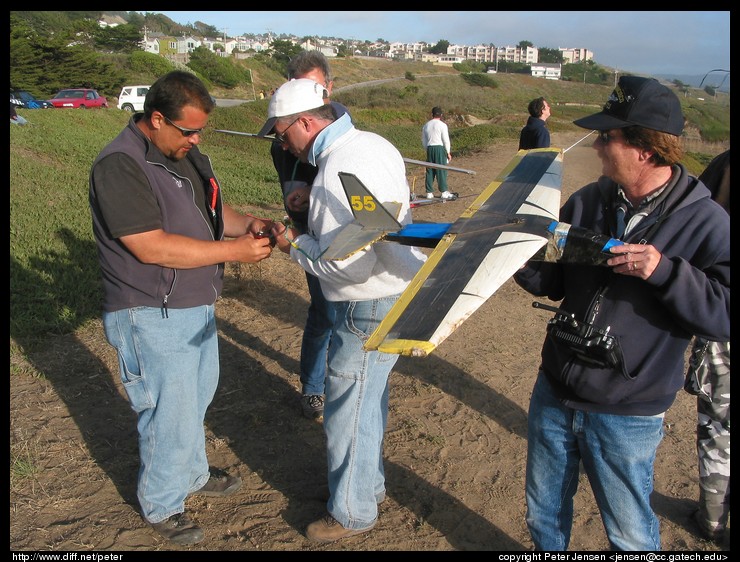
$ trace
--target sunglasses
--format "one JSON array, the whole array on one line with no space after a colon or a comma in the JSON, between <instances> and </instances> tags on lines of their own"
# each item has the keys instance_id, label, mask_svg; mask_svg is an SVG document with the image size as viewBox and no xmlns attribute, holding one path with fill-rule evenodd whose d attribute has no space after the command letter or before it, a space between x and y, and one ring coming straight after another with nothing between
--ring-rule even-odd
<instances>
[{"instance_id":1,"label":"sunglasses","mask_svg":"<svg viewBox=\"0 0 740 562\"><path fill-rule=\"evenodd\" d=\"M301 117L298 117L287 127L286 128L282 133L274 135L274 142L275 142L282 145L286 143L287 142L284 136L287 132L297 121L301 119Z\"/></svg>"},{"instance_id":2,"label":"sunglasses","mask_svg":"<svg viewBox=\"0 0 740 562\"><path fill-rule=\"evenodd\" d=\"M605 145L608 144L611 140L615 140L618 138L614 135L610 135L608 132L604 131L599 131L598 134L598 138L601 142L601 143Z\"/></svg>"},{"instance_id":3,"label":"sunglasses","mask_svg":"<svg viewBox=\"0 0 740 562\"><path fill-rule=\"evenodd\" d=\"M181 132L183 137L189 137L195 134L201 134L205 128L196 129L192 129L184 128L178 125L173 122L167 117L163 115L166 122L177 129Z\"/></svg>"}]
</instances>

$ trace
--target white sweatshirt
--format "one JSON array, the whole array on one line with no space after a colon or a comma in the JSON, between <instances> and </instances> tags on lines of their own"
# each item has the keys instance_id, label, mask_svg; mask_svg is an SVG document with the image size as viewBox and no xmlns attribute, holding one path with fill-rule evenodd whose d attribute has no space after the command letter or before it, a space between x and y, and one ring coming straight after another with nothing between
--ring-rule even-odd
<instances>
[{"instance_id":1,"label":"white sweatshirt","mask_svg":"<svg viewBox=\"0 0 740 562\"><path fill-rule=\"evenodd\" d=\"M409 203L410 195L403 158L391 143L379 135L354 128L349 117L345 115L320 132L314 142L309 160L319 168L311 190L307 232L294 240L299 249L291 248L290 257L307 271L319 278L324 296L330 301L368 300L395 295L403 291L426 259L426 255L417 248L390 242L380 242L341 261L322 260L318 257L327 249L340 230L355 219L338 176L339 171L355 174L380 202L402 202L399 220L403 225L412 222Z\"/></svg>"}]
</instances>

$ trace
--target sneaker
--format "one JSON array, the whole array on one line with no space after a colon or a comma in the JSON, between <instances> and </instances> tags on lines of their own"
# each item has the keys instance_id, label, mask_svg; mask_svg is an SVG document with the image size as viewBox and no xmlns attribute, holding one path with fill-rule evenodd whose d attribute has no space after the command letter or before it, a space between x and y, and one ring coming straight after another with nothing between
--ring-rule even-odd
<instances>
[{"instance_id":1,"label":"sneaker","mask_svg":"<svg viewBox=\"0 0 740 562\"><path fill-rule=\"evenodd\" d=\"M321 395L303 395L301 401L303 415L307 418L319 422L323 421L324 407L324 397Z\"/></svg>"},{"instance_id":2,"label":"sneaker","mask_svg":"<svg viewBox=\"0 0 740 562\"><path fill-rule=\"evenodd\" d=\"M367 532L374 528L375 523L369 527L362 529L346 529L335 519L328 514L320 519L308 525L306 532L306 536L309 540L328 543Z\"/></svg>"},{"instance_id":3,"label":"sneaker","mask_svg":"<svg viewBox=\"0 0 740 562\"><path fill-rule=\"evenodd\" d=\"M449 191L445 191L441 193L440 198L444 200L451 200L456 198L455 194Z\"/></svg>"},{"instance_id":4,"label":"sneaker","mask_svg":"<svg viewBox=\"0 0 740 562\"><path fill-rule=\"evenodd\" d=\"M199 527L184 513L178 513L161 522L150 524L158 534L176 544L183 545L191 545L201 542L204 538L203 530Z\"/></svg>"},{"instance_id":5,"label":"sneaker","mask_svg":"<svg viewBox=\"0 0 740 562\"><path fill-rule=\"evenodd\" d=\"M197 495L215 497L223 497L231 495L241 487L242 481L240 477L230 475L220 469L209 467L210 478L202 488L192 494Z\"/></svg>"},{"instance_id":6,"label":"sneaker","mask_svg":"<svg viewBox=\"0 0 740 562\"><path fill-rule=\"evenodd\" d=\"M434 197L434 193L430 192L428 192L425 197L428 199L433 199Z\"/></svg>"}]
</instances>

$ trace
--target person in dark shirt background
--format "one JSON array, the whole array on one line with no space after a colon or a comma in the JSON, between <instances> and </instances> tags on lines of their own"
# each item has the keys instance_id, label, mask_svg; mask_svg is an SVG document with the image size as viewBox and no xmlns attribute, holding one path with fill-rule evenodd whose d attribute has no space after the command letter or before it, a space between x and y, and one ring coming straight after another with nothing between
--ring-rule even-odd
<instances>
[{"instance_id":1,"label":"person in dark shirt background","mask_svg":"<svg viewBox=\"0 0 740 562\"><path fill-rule=\"evenodd\" d=\"M539 97L531 101L528 105L528 111L530 115L526 124L522 129L520 135L519 150L525 149L546 148L550 148L550 133L546 126L546 122L551 114L551 109L549 104L544 97Z\"/></svg>"},{"instance_id":2,"label":"person in dark shirt background","mask_svg":"<svg viewBox=\"0 0 740 562\"><path fill-rule=\"evenodd\" d=\"M323 295L318 278L309 273L305 273L311 301L303 335L300 359L301 403L303 416L318 422L323 421L324 405L324 394L328 347L334 321L334 313ZM271 154L283 194L285 210L299 233L305 233L307 229L309 198L312 184L319 168L303 162L276 141L271 147ZM288 65L288 79L310 79L322 85L330 96L333 84L327 59L320 51L302 51L291 59ZM338 118L348 112L346 107L327 98L326 102L332 104Z\"/></svg>"}]
</instances>

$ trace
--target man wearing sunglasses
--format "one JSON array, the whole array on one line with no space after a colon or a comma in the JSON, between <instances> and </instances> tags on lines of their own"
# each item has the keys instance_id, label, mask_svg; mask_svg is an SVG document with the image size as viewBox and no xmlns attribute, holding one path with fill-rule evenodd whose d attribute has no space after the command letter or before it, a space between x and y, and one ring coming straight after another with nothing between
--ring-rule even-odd
<instances>
[{"instance_id":1,"label":"man wearing sunglasses","mask_svg":"<svg viewBox=\"0 0 740 562\"><path fill-rule=\"evenodd\" d=\"M241 479L209 466L205 446L204 416L218 386L219 356L214 304L222 289L225 261L255 263L271 255L270 239L258 234L272 227L272 222L240 214L223 202L220 187L207 156L200 153L198 146L214 104L204 84L190 72L174 71L158 79L147 92L143 113L134 114L125 128L97 157L90 172L89 200L103 283L103 324L107 340L117 350L121 380L133 410L137 413L140 464L137 491L142 517L162 536L181 546L203 541L204 533L185 513L184 502L190 493L215 497L230 495L241 487Z\"/></svg>"},{"instance_id":2,"label":"man wearing sunglasses","mask_svg":"<svg viewBox=\"0 0 740 562\"><path fill-rule=\"evenodd\" d=\"M306 537L313 541L330 542L367 532L375 526L378 515L377 504L383 501L386 492L382 453L382 446L388 411L389 375L399 356L363 349L366 339L391 308L426 259L418 248L396 244L375 244L339 261L322 260L321 256L342 228L355 220L338 173L354 174L380 202L401 202L398 219L401 224L411 223L410 196L403 157L390 142L376 134L355 129L348 114L338 118L332 106L324 102L328 94L321 85L310 79L298 79L284 83L271 98L263 134L273 134L296 157L317 167L317 174L312 184L306 233L294 228L275 227L276 245L304 269L319 279L323 293L333 309L335 321L329 346L325 396L324 429L326 437L329 495L326 514L306 527ZM361 204L374 205L375 201L366 198Z\"/></svg>"},{"instance_id":3,"label":"man wearing sunglasses","mask_svg":"<svg viewBox=\"0 0 740 562\"><path fill-rule=\"evenodd\" d=\"M303 417L322 423L324 412L324 393L328 347L334 321L332 308L323 295L318 278L307 271L305 275L310 297L310 301L302 339L299 370L301 386L301 408ZM276 138L271 148L271 155L282 190L285 209L294 226L302 233L306 232L311 185L318 172L316 167L306 162L302 162L288 150L281 138ZM333 84L328 61L320 51L301 51L288 62L288 79L310 79L325 87L327 93L326 104L331 104L339 118L348 112L346 106L330 100Z\"/></svg>"},{"instance_id":4,"label":"man wearing sunglasses","mask_svg":"<svg viewBox=\"0 0 740 562\"><path fill-rule=\"evenodd\" d=\"M514 277L521 287L535 295L551 298L580 325L599 331L565 333L549 328L541 353L541 365L529 405L526 480L527 524L536 550L566 550L569 544L580 465L586 471L612 550L653 551L661 549L659 522L650 504L656 452L663 435L663 417L684 385L684 355L694 334L713 340L730 339L730 223L728 214L711 197L710 190L679 163L683 156L680 138L684 125L680 101L670 89L651 78L623 76L601 112L576 120L575 125L600 132L593 146L601 163L601 178L575 192L562 207L559 220L625 241L613 249L606 266L531 262ZM608 332L610 349L604 352L589 335Z\"/></svg>"}]
</instances>

